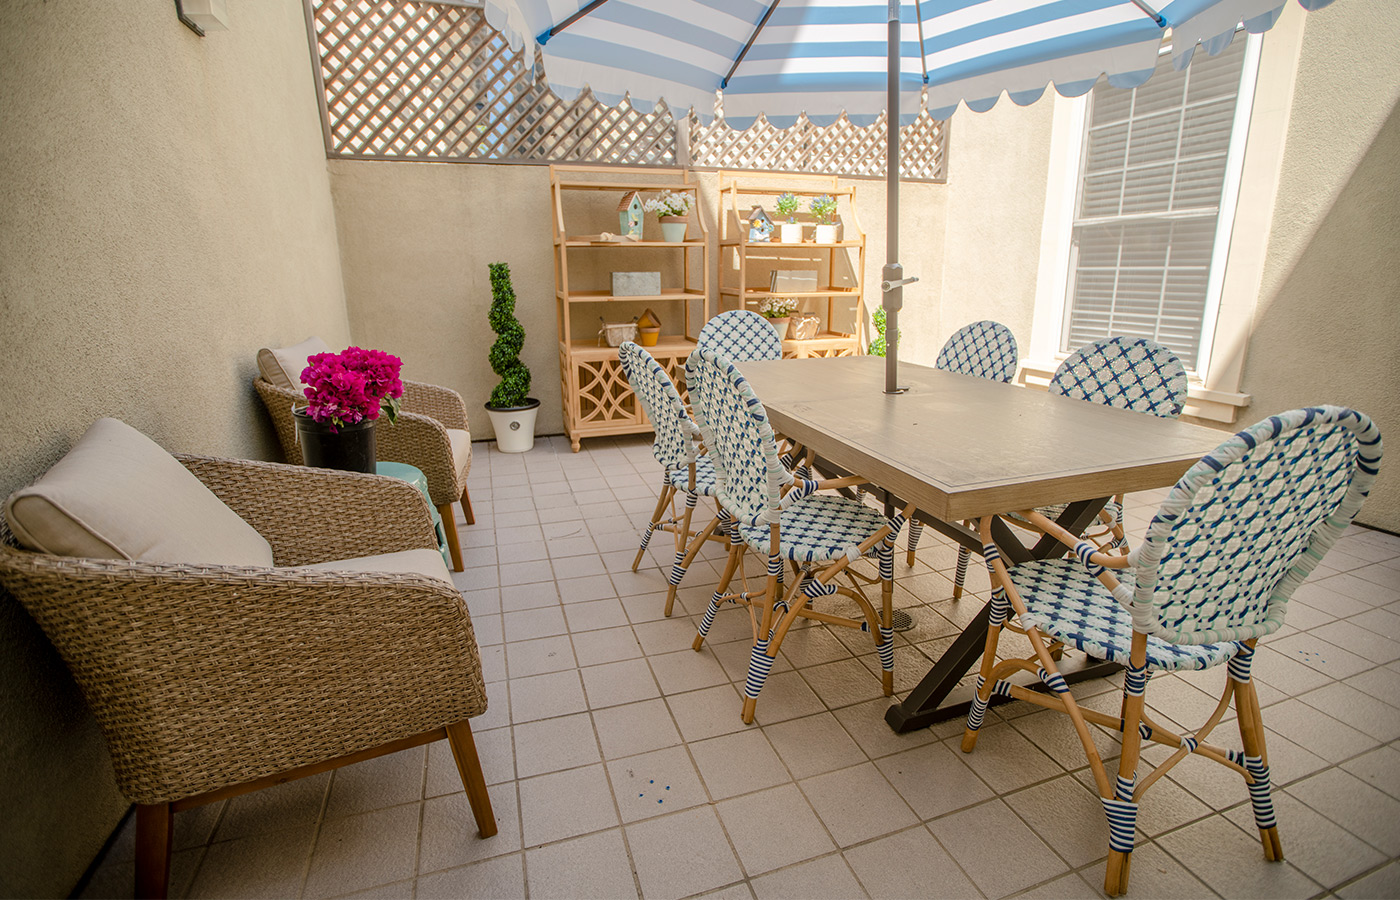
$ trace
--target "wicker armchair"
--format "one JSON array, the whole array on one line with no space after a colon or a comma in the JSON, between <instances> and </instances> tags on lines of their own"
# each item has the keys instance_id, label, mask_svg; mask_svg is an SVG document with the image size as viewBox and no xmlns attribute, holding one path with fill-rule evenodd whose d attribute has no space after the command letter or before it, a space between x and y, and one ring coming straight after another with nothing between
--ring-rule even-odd
<instances>
[{"instance_id":1,"label":"wicker armchair","mask_svg":"<svg viewBox=\"0 0 1400 900\"><path fill-rule=\"evenodd\" d=\"M189 471L269 542L276 568L173 564L56 556L19 549L9 531L0 525L0 583L24 605L68 664L108 741L119 788L137 807L137 895L165 896L175 812L444 738L449 740L482 837L495 835L496 827L468 719L485 711L487 703L473 626L459 593L442 579L420 574L350 571L351 558L437 547L428 509L413 486L391 478L278 464L176 455ZM304 568L346 559L346 571Z\"/></svg>"},{"instance_id":2,"label":"wicker armchair","mask_svg":"<svg viewBox=\"0 0 1400 900\"><path fill-rule=\"evenodd\" d=\"M379 460L409 463L423 471L427 479L430 497L441 514L454 569L462 572L462 557L452 504L460 501L468 526L475 523L466 481L471 465L470 432L465 404L456 392L440 386L405 380L401 415L396 425L376 428L376 443ZM276 386L261 376L254 380L254 386L273 420L286 462L300 465L302 458L296 437L292 408L306 403L300 390Z\"/></svg>"}]
</instances>

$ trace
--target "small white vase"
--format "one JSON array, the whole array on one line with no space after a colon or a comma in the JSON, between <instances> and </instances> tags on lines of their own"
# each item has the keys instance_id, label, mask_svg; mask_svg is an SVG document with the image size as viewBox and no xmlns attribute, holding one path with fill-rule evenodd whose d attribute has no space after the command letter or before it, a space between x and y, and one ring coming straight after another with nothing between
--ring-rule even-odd
<instances>
[{"instance_id":1,"label":"small white vase","mask_svg":"<svg viewBox=\"0 0 1400 900\"><path fill-rule=\"evenodd\" d=\"M790 244L802 243L802 225L799 223L782 223L780 227L780 237L781 243Z\"/></svg>"},{"instance_id":2,"label":"small white vase","mask_svg":"<svg viewBox=\"0 0 1400 900\"><path fill-rule=\"evenodd\" d=\"M837 228L835 224L817 224L815 231L815 241L819 244L833 244L837 242Z\"/></svg>"},{"instance_id":3,"label":"small white vase","mask_svg":"<svg viewBox=\"0 0 1400 900\"><path fill-rule=\"evenodd\" d=\"M664 241L674 243L683 242L686 238L687 222L685 217L677 216L660 217L660 222Z\"/></svg>"},{"instance_id":4,"label":"small white vase","mask_svg":"<svg viewBox=\"0 0 1400 900\"><path fill-rule=\"evenodd\" d=\"M534 399L527 399L527 406L501 409L493 408L488 405L486 409L495 433L498 450L508 453L520 453L529 451L533 448L535 423L540 403Z\"/></svg>"},{"instance_id":5,"label":"small white vase","mask_svg":"<svg viewBox=\"0 0 1400 900\"><path fill-rule=\"evenodd\" d=\"M790 321L790 317L783 317L779 318L767 318L769 324L775 331L780 341L787 339Z\"/></svg>"}]
</instances>

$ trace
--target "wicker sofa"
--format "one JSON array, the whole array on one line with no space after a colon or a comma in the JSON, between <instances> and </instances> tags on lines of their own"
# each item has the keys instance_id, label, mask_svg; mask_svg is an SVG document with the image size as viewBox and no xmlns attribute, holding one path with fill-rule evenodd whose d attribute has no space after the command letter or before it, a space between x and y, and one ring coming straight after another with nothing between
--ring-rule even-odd
<instances>
[{"instance_id":1,"label":"wicker sofa","mask_svg":"<svg viewBox=\"0 0 1400 900\"><path fill-rule=\"evenodd\" d=\"M0 583L24 605L69 666L108 742L119 788L137 807L137 895L164 896L168 884L173 812L444 738L449 741L482 837L497 831L468 720L486 710L485 688L471 620L436 547L429 509L413 486L393 478L269 463L167 454L145 436L114 419L103 419L37 484L14 493L5 506Z\"/></svg>"},{"instance_id":2,"label":"wicker sofa","mask_svg":"<svg viewBox=\"0 0 1400 900\"><path fill-rule=\"evenodd\" d=\"M460 395L451 389L421 382L403 380L402 412L396 425L375 428L378 459L408 463L425 472L430 498L441 514L454 570L462 571L462 557L452 505L460 501L467 525L476 523L466 482L471 466L471 439L466 407ZM291 410L306 403L299 377L308 356L330 350L320 338L314 337L292 347L261 350L258 355L259 376L253 383L274 424L286 463L301 464L302 458Z\"/></svg>"}]
</instances>

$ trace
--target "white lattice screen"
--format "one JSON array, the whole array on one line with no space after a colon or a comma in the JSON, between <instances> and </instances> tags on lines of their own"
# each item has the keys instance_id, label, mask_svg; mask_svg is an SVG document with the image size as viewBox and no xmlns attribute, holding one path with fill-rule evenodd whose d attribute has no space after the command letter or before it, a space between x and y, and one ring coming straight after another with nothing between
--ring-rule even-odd
<instances>
[{"instance_id":1,"label":"white lattice screen","mask_svg":"<svg viewBox=\"0 0 1400 900\"><path fill-rule=\"evenodd\" d=\"M777 130L761 119L742 133L717 120L706 127L690 116L687 135L682 135L664 102L645 114L625 104L607 108L587 92L567 103L548 90L540 62L531 70L475 8L416 0L306 0L315 32L319 77L322 82L327 153L336 157L537 162L573 162L708 167L876 176L884 174L883 121L861 129L844 120L821 128L803 120L789 129ZM903 130L902 176L916 180L944 181L945 125L924 115Z\"/></svg>"}]
</instances>

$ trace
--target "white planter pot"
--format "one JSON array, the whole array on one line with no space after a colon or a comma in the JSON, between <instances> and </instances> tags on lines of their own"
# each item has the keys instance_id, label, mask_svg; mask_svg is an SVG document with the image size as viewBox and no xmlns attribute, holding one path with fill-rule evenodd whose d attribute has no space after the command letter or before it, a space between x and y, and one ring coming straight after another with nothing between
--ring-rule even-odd
<instances>
[{"instance_id":1,"label":"white planter pot","mask_svg":"<svg viewBox=\"0 0 1400 900\"><path fill-rule=\"evenodd\" d=\"M780 227L780 243L793 244L802 242L802 225L799 223L782 223Z\"/></svg>"},{"instance_id":2,"label":"white planter pot","mask_svg":"<svg viewBox=\"0 0 1400 900\"><path fill-rule=\"evenodd\" d=\"M787 339L790 321L790 317L783 317L779 318L767 318L769 324L775 331L780 341Z\"/></svg>"},{"instance_id":3,"label":"white planter pot","mask_svg":"<svg viewBox=\"0 0 1400 900\"><path fill-rule=\"evenodd\" d=\"M815 231L815 237L816 243L823 244L832 244L837 242L837 226L834 224L817 224Z\"/></svg>"},{"instance_id":4,"label":"white planter pot","mask_svg":"<svg viewBox=\"0 0 1400 900\"><path fill-rule=\"evenodd\" d=\"M501 452L514 453L526 452L532 449L534 441L534 428L540 402L530 397L524 407L497 409L487 406L486 410L491 420L498 447Z\"/></svg>"},{"instance_id":5,"label":"white planter pot","mask_svg":"<svg viewBox=\"0 0 1400 900\"><path fill-rule=\"evenodd\" d=\"M685 217L668 216L660 218L660 222L664 242L683 242L686 238L687 221Z\"/></svg>"}]
</instances>

